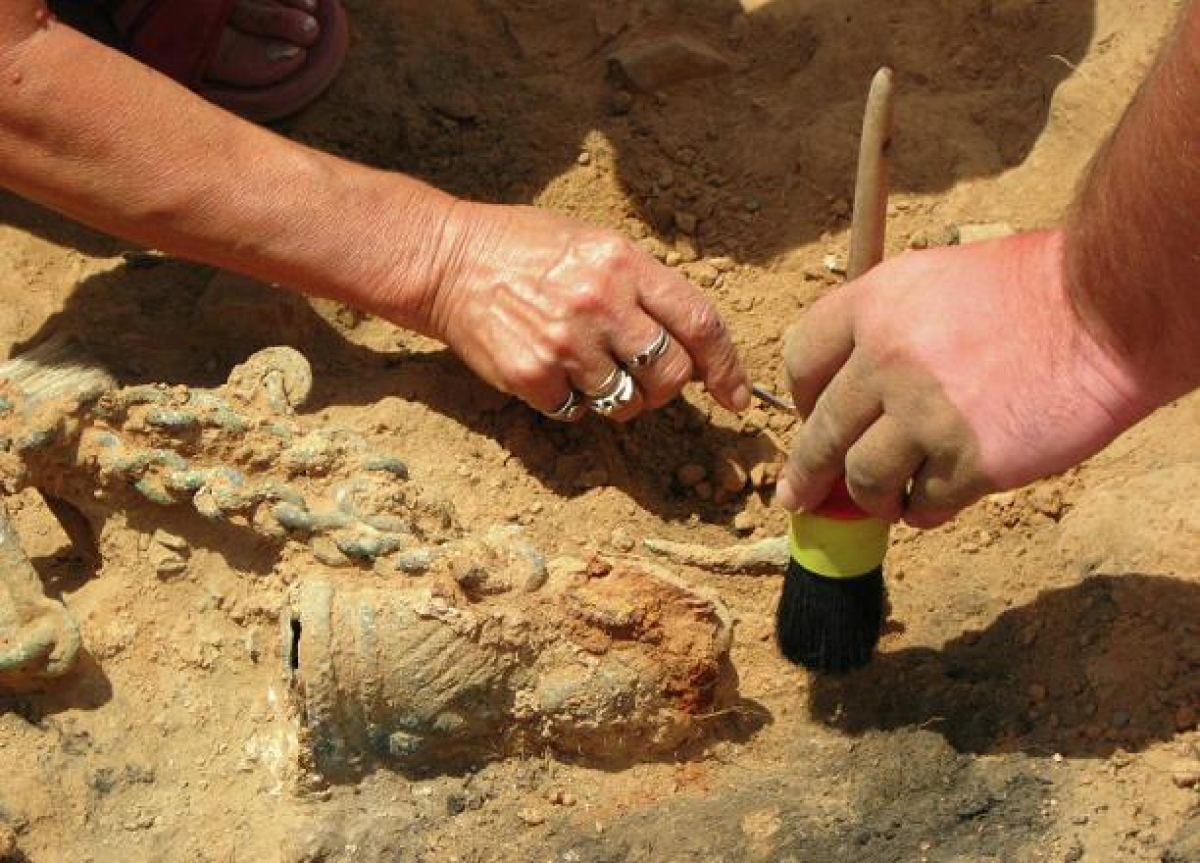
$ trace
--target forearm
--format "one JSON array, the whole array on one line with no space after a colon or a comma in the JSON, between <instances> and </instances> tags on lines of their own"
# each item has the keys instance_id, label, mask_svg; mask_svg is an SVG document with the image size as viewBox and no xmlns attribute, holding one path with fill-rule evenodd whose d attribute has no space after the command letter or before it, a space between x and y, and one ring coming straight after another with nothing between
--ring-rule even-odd
<instances>
[{"instance_id":1,"label":"forearm","mask_svg":"<svg viewBox=\"0 0 1200 863\"><path fill-rule=\"evenodd\" d=\"M0 23L0 185L107 232L181 256L224 267L297 290L346 301L387 315L396 322L420 328L429 290L440 277L439 246L452 198L411 179L365 168L301 146L215 108L164 77L60 24L32 26L22 34L11 19ZM32 10L40 4L17 1Z\"/></svg>"},{"instance_id":2,"label":"forearm","mask_svg":"<svg viewBox=\"0 0 1200 863\"><path fill-rule=\"evenodd\" d=\"M1068 285L1077 312L1088 328L1129 366L1148 410L1200 386L1200 2L1192 2L1116 132L1096 159L1068 225L1066 259Z\"/></svg>"}]
</instances>

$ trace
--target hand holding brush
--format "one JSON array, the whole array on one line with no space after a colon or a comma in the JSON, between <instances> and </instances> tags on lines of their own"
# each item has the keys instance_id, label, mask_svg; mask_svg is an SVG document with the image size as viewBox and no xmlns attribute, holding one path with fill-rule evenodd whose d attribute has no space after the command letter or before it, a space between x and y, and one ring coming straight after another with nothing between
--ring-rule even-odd
<instances>
[{"instance_id":1,"label":"hand holding brush","mask_svg":"<svg viewBox=\"0 0 1200 863\"><path fill-rule=\"evenodd\" d=\"M818 672L841 673L868 663L880 636L884 614L884 586L882 567L887 545L888 524L863 512L850 497L843 480L838 479L829 497L812 511L793 514L790 521L790 559L777 612L777 641L787 659ZM847 274L853 281L882 260L885 236L889 165L888 160L893 110L891 70L884 68L876 74L869 93L860 147Z\"/></svg>"}]
</instances>

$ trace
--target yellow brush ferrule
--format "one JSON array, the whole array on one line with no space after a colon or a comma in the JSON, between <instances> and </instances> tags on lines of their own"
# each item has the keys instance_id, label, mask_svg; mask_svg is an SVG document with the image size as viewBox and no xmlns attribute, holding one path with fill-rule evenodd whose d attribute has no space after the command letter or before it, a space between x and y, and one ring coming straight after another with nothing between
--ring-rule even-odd
<instances>
[{"instance_id":1,"label":"yellow brush ferrule","mask_svg":"<svg viewBox=\"0 0 1200 863\"><path fill-rule=\"evenodd\" d=\"M790 516L790 556L804 569L825 577L850 579L863 576L882 565L887 549L889 524L877 519L840 520L807 513L800 513Z\"/></svg>"}]
</instances>

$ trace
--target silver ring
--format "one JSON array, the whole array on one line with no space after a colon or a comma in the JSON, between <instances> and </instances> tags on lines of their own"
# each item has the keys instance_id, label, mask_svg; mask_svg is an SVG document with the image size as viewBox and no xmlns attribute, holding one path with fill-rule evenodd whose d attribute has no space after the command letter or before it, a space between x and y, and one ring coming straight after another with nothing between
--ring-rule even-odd
<instances>
[{"instance_id":1,"label":"silver ring","mask_svg":"<svg viewBox=\"0 0 1200 863\"><path fill-rule=\"evenodd\" d=\"M640 368L648 366L662 356L667 350L670 344L670 337L665 328L660 326L658 333L650 345L630 359L627 364L631 368Z\"/></svg>"},{"instance_id":2,"label":"silver ring","mask_svg":"<svg viewBox=\"0 0 1200 863\"><path fill-rule=\"evenodd\" d=\"M572 422L586 411L587 406L583 401L582 396L573 389L560 407L552 411L545 412L545 416L557 421L566 422Z\"/></svg>"},{"instance_id":3,"label":"silver ring","mask_svg":"<svg viewBox=\"0 0 1200 863\"><path fill-rule=\"evenodd\" d=\"M589 402L590 408L598 414L607 417L616 413L621 409L633 402L637 393L636 383L633 377L623 369L618 369L612 391L604 395L592 397Z\"/></svg>"},{"instance_id":4,"label":"silver ring","mask_svg":"<svg viewBox=\"0 0 1200 863\"><path fill-rule=\"evenodd\" d=\"M610 373L601 384L594 388L584 391L585 395L592 399L604 399L609 397L623 386L623 377L627 374L620 366L614 366Z\"/></svg>"}]
</instances>

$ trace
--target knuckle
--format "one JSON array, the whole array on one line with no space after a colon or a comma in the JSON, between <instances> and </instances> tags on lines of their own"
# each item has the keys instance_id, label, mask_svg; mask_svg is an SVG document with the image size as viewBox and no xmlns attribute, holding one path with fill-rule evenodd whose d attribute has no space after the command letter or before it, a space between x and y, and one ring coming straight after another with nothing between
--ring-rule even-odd
<instances>
[{"instance_id":1,"label":"knuckle","mask_svg":"<svg viewBox=\"0 0 1200 863\"><path fill-rule=\"evenodd\" d=\"M597 236L591 243L593 253L599 262L610 265L622 264L629 260L634 248L630 242L618 234L605 232Z\"/></svg>"},{"instance_id":2,"label":"knuckle","mask_svg":"<svg viewBox=\"0 0 1200 863\"><path fill-rule=\"evenodd\" d=\"M570 293L568 303L569 311L572 316L585 317L591 317L601 314L607 310L610 298L610 292L603 283L593 280L589 280L581 283Z\"/></svg>"},{"instance_id":3,"label":"knuckle","mask_svg":"<svg viewBox=\"0 0 1200 863\"><path fill-rule=\"evenodd\" d=\"M699 343L710 346L722 340L725 335L725 327L724 323L714 306L706 302L702 302L697 304L691 315L691 331L694 338Z\"/></svg>"},{"instance_id":4,"label":"knuckle","mask_svg":"<svg viewBox=\"0 0 1200 863\"><path fill-rule=\"evenodd\" d=\"M845 467L845 478L850 489L872 499L878 499L887 495L892 491L892 485L887 479L870 461L852 456L847 457Z\"/></svg>"},{"instance_id":5,"label":"knuckle","mask_svg":"<svg viewBox=\"0 0 1200 863\"><path fill-rule=\"evenodd\" d=\"M536 392L545 389L550 381L551 370L549 366L533 357L521 359L516 359L509 364L503 376L503 383L508 392L516 394L526 394Z\"/></svg>"},{"instance_id":6,"label":"knuckle","mask_svg":"<svg viewBox=\"0 0 1200 863\"><path fill-rule=\"evenodd\" d=\"M578 341L572 327L563 321L548 326L542 336L543 347L541 353L550 358L558 365L562 365L575 354L578 346Z\"/></svg>"}]
</instances>

